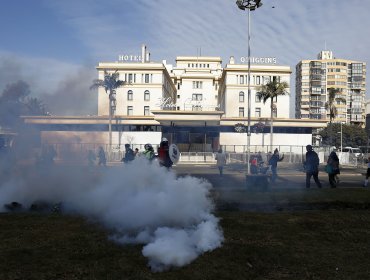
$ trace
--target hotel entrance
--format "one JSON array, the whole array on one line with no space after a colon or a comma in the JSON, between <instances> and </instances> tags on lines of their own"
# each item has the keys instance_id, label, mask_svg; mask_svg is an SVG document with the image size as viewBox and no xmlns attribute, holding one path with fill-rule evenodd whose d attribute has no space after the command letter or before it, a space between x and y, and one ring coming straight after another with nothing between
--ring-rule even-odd
<instances>
[{"instance_id":1,"label":"hotel entrance","mask_svg":"<svg viewBox=\"0 0 370 280\"><path fill-rule=\"evenodd\" d=\"M181 152L216 152L219 148L219 127L178 127L174 126L170 127L166 126L162 128L163 137L165 137L172 143L176 144Z\"/></svg>"}]
</instances>

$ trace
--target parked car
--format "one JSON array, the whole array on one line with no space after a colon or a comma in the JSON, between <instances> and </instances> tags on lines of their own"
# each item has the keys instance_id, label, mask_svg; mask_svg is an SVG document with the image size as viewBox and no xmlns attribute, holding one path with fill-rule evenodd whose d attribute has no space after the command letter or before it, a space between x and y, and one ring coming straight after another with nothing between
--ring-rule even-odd
<instances>
[{"instance_id":1,"label":"parked car","mask_svg":"<svg viewBox=\"0 0 370 280\"><path fill-rule=\"evenodd\" d=\"M358 158L363 156L362 151L358 148L348 147L344 147L342 152L346 152L351 154Z\"/></svg>"}]
</instances>

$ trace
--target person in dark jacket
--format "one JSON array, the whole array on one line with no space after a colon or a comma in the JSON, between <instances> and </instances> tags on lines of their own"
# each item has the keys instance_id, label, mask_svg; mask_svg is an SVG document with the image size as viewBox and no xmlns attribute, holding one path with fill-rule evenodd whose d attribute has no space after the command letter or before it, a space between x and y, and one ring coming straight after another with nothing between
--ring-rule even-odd
<instances>
[{"instance_id":1,"label":"person in dark jacket","mask_svg":"<svg viewBox=\"0 0 370 280\"><path fill-rule=\"evenodd\" d=\"M306 174L306 188L310 188L310 181L311 177L313 177L316 184L320 189L322 186L318 178L319 169L318 171L319 163L319 158L317 154L313 149L311 145L307 145L306 148L307 152L306 153L306 161L304 162L304 166Z\"/></svg>"},{"instance_id":2,"label":"person in dark jacket","mask_svg":"<svg viewBox=\"0 0 370 280\"><path fill-rule=\"evenodd\" d=\"M284 155L283 154L281 158L279 155L279 153L278 149L275 149L273 155L270 157L269 161L269 165L271 165L271 173L272 171L271 181L273 184L276 180L277 176L277 164L278 162L283 160L284 159Z\"/></svg>"},{"instance_id":3,"label":"person in dark jacket","mask_svg":"<svg viewBox=\"0 0 370 280\"><path fill-rule=\"evenodd\" d=\"M339 163L339 159L334 149L330 154L328 159L327 162L327 166L330 168L327 170L329 179L329 183L332 188L334 188L336 187L338 183L337 174L340 174Z\"/></svg>"},{"instance_id":4,"label":"person in dark jacket","mask_svg":"<svg viewBox=\"0 0 370 280\"><path fill-rule=\"evenodd\" d=\"M130 146L130 144L125 144L125 155L123 159L121 160L125 163L128 163L134 160L135 159L135 155L134 152Z\"/></svg>"}]
</instances>

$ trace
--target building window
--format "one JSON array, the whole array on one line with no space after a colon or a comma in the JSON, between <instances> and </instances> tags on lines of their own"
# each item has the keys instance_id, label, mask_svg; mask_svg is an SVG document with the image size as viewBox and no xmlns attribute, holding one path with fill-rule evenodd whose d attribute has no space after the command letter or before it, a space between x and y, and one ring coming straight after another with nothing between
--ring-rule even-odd
<instances>
[{"instance_id":1,"label":"building window","mask_svg":"<svg viewBox=\"0 0 370 280\"><path fill-rule=\"evenodd\" d=\"M145 74L145 83L149 83L150 74L149 76L149 74Z\"/></svg>"},{"instance_id":2,"label":"building window","mask_svg":"<svg viewBox=\"0 0 370 280\"><path fill-rule=\"evenodd\" d=\"M255 117L261 117L261 108L257 107L255 109Z\"/></svg>"},{"instance_id":3,"label":"building window","mask_svg":"<svg viewBox=\"0 0 370 280\"><path fill-rule=\"evenodd\" d=\"M204 82L200 81L193 81L193 89L202 89L202 83Z\"/></svg>"},{"instance_id":4,"label":"building window","mask_svg":"<svg viewBox=\"0 0 370 280\"><path fill-rule=\"evenodd\" d=\"M195 93L193 94L192 95L192 100L195 101L202 101L202 94L199 94Z\"/></svg>"},{"instance_id":5,"label":"building window","mask_svg":"<svg viewBox=\"0 0 370 280\"><path fill-rule=\"evenodd\" d=\"M133 106L127 106L127 114L128 116L132 116L133 114Z\"/></svg>"},{"instance_id":6,"label":"building window","mask_svg":"<svg viewBox=\"0 0 370 280\"><path fill-rule=\"evenodd\" d=\"M260 80L260 76L256 76L256 85L260 85L261 81Z\"/></svg>"},{"instance_id":7,"label":"building window","mask_svg":"<svg viewBox=\"0 0 370 280\"><path fill-rule=\"evenodd\" d=\"M242 91L240 92L239 93L239 102L244 102L244 92Z\"/></svg>"},{"instance_id":8,"label":"building window","mask_svg":"<svg viewBox=\"0 0 370 280\"><path fill-rule=\"evenodd\" d=\"M150 113L150 109L149 108L151 107L147 106L144 106L144 116L148 116Z\"/></svg>"},{"instance_id":9,"label":"building window","mask_svg":"<svg viewBox=\"0 0 370 280\"><path fill-rule=\"evenodd\" d=\"M145 90L144 93L144 101L149 101L150 99L150 92L147 90Z\"/></svg>"},{"instance_id":10,"label":"building window","mask_svg":"<svg viewBox=\"0 0 370 280\"><path fill-rule=\"evenodd\" d=\"M244 76L242 75L240 75L240 84L244 84Z\"/></svg>"},{"instance_id":11,"label":"building window","mask_svg":"<svg viewBox=\"0 0 370 280\"><path fill-rule=\"evenodd\" d=\"M128 75L128 82L131 83L133 82L133 74L131 73L129 74Z\"/></svg>"},{"instance_id":12,"label":"building window","mask_svg":"<svg viewBox=\"0 0 370 280\"><path fill-rule=\"evenodd\" d=\"M133 91L131 90L129 90L127 94L127 100L133 100Z\"/></svg>"},{"instance_id":13,"label":"building window","mask_svg":"<svg viewBox=\"0 0 370 280\"><path fill-rule=\"evenodd\" d=\"M257 93L256 92L255 101L256 103L260 103L262 99L261 96L261 94Z\"/></svg>"},{"instance_id":14,"label":"building window","mask_svg":"<svg viewBox=\"0 0 370 280\"><path fill-rule=\"evenodd\" d=\"M244 107L239 107L239 117L244 117Z\"/></svg>"}]
</instances>

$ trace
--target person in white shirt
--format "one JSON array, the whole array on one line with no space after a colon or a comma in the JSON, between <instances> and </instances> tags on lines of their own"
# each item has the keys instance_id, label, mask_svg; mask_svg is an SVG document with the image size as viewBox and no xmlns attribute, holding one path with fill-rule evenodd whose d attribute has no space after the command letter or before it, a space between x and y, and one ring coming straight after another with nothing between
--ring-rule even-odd
<instances>
[{"instance_id":1,"label":"person in white shirt","mask_svg":"<svg viewBox=\"0 0 370 280\"><path fill-rule=\"evenodd\" d=\"M220 176L223 176L223 169L226 164L226 154L222 152L222 151L221 147L218 151L218 152L215 157L215 158L217 162L217 166L219 170Z\"/></svg>"}]
</instances>

